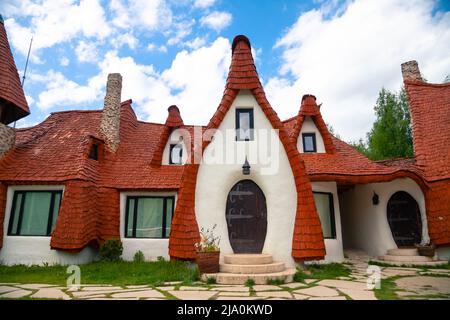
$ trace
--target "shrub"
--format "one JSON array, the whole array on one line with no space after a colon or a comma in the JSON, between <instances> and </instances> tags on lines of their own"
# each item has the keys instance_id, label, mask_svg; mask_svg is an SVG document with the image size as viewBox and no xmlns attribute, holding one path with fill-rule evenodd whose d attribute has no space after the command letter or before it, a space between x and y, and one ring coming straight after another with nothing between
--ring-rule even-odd
<instances>
[{"instance_id":1,"label":"shrub","mask_svg":"<svg viewBox=\"0 0 450 320\"><path fill-rule=\"evenodd\" d=\"M158 262L164 262L167 260L162 256L158 256L157 259Z\"/></svg>"},{"instance_id":2,"label":"shrub","mask_svg":"<svg viewBox=\"0 0 450 320\"><path fill-rule=\"evenodd\" d=\"M145 257L142 251L138 250L134 255L133 260L136 263L140 263L145 262Z\"/></svg>"},{"instance_id":3,"label":"shrub","mask_svg":"<svg viewBox=\"0 0 450 320\"><path fill-rule=\"evenodd\" d=\"M285 283L285 280L283 279L267 279L266 284L269 285L281 285Z\"/></svg>"},{"instance_id":4,"label":"shrub","mask_svg":"<svg viewBox=\"0 0 450 320\"><path fill-rule=\"evenodd\" d=\"M214 277L207 277L206 282L208 284L216 284L217 282L216 283L216 278Z\"/></svg>"},{"instance_id":5,"label":"shrub","mask_svg":"<svg viewBox=\"0 0 450 320\"><path fill-rule=\"evenodd\" d=\"M110 239L106 241L101 245L99 250L100 260L105 261L120 261L123 249L122 242L118 239Z\"/></svg>"},{"instance_id":6,"label":"shrub","mask_svg":"<svg viewBox=\"0 0 450 320\"><path fill-rule=\"evenodd\" d=\"M255 284L255 280L251 278L248 278L245 283L245 286L250 287L254 286Z\"/></svg>"}]
</instances>

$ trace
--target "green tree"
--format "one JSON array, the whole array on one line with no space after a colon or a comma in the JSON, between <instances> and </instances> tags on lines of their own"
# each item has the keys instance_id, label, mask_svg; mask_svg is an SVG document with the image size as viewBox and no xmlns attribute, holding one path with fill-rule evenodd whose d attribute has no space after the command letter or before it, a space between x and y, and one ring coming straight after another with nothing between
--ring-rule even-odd
<instances>
[{"instance_id":1,"label":"green tree","mask_svg":"<svg viewBox=\"0 0 450 320\"><path fill-rule=\"evenodd\" d=\"M367 141L361 139L357 142L351 143L355 148L373 160L378 160L401 157L409 157L413 156L413 149L410 114L409 111L409 106L404 88L397 94L382 88L374 108L376 116L376 119L371 130L367 135Z\"/></svg>"}]
</instances>

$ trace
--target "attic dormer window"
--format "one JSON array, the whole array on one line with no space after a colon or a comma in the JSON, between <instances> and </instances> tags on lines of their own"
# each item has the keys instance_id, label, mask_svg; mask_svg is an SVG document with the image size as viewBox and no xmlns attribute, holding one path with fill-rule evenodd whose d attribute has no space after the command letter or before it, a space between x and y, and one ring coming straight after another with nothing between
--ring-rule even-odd
<instances>
[{"instance_id":1,"label":"attic dormer window","mask_svg":"<svg viewBox=\"0 0 450 320\"><path fill-rule=\"evenodd\" d=\"M315 133L302 133L303 150L305 153L312 152L317 152L316 140L316 136Z\"/></svg>"},{"instance_id":2,"label":"attic dormer window","mask_svg":"<svg viewBox=\"0 0 450 320\"><path fill-rule=\"evenodd\" d=\"M182 144L180 143L178 144L170 144L170 149L169 164L173 164L180 165L182 164L182 150L183 152Z\"/></svg>"},{"instance_id":3,"label":"attic dormer window","mask_svg":"<svg viewBox=\"0 0 450 320\"><path fill-rule=\"evenodd\" d=\"M253 140L254 121L253 116L253 109L236 109L236 141L249 141Z\"/></svg>"},{"instance_id":4,"label":"attic dormer window","mask_svg":"<svg viewBox=\"0 0 450 320\"><path fill-rule=\"evenodd\" d=\"M94 143L95 144L92 144L89 155L89 158L94 160L98 160L98 151L99 147L98 144Z\"/></svg>"}]
</instances>

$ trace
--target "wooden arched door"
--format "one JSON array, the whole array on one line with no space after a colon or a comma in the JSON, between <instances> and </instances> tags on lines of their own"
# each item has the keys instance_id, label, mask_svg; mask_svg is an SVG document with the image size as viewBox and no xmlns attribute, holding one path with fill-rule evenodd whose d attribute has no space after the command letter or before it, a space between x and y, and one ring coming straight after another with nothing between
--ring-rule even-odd
<instances>
[{"instance_id":1,"label":"wooden arched door","mask_svg":"<svg viewBox=\"0 0 450 320\"><path fill-rule=\"evenodd\" d=\"M398 247L405 247L412 246L421 242L422 234L422 226L420 210L418 205L414 198L408 193L403 191L399 191L392 195L388 202L387 209L387 216L389 224L394 240Z\"/></svg>"},{"instance_id":2,"label":"wooden arched door","mask_svg":"<svg viewBox=\"0 0 450 320\"><path fill-rule=\"evenodd\" d=\"M257 184L250 180L242 180L235 184L228 194L226 208L226 218L230 243L233 249L234 253L261 253L263 248L267 229L267 215L266 200L264 194Z\"/></svg>"}]
</instances>

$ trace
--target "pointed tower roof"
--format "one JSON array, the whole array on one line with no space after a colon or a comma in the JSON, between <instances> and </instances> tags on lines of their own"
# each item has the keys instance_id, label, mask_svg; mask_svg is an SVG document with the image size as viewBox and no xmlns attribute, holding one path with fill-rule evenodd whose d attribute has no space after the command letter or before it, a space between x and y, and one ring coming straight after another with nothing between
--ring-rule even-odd
<instances>
[{"instance_id":1,"label":"pointed tower roof","mask_svg":"<svg viewBox=\"0 0 450 320\"><path fill-rule=\"evenodd\" d=\"M274 129L278 130L280 139L288 157L295 181L297 192L297 204L292 247L292 256L296 259L306 260L323 258L325 254L325 248L320 221L315 206L310 182L306 174L304 164L300 157L295 145L291 143L288 135L282 123L268 101L258 76L252 55L250 42L248 38L242 35L238 35L234 38L232 46L232 60L223 96L218 108L208 124L207 129L217 129L220 125L236 97L241 89L249 89ZM205 140L201 149L192 153L191 158L191 164L187 164L183 177L183 181L180 189L171 229L171 233L169 241L169 253L171 257L182 259L194 259L196 255L194 244L200 239L195 210L195 193L199 163L192 161L198 156L197 152L202 154L211 140Z\"/></svg>"},{"instance_id":2,"label":"pointed tower roof","mask_svg":"<svg viewBox=\"0 0 450 320\"><path fill-rule=\"evenodd\" d=\"M2 16L0 14L0 123L9 124L26 116L30 113L28 105L21 85L19 75L10 48Z\"/></svg>"}]
</instances>

